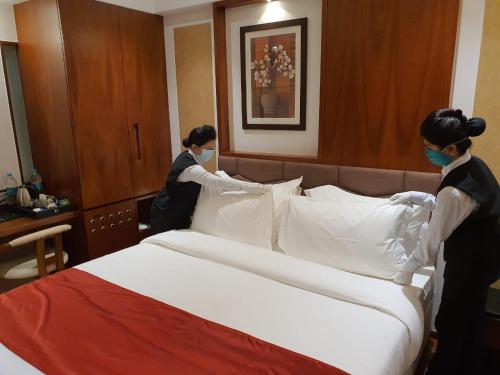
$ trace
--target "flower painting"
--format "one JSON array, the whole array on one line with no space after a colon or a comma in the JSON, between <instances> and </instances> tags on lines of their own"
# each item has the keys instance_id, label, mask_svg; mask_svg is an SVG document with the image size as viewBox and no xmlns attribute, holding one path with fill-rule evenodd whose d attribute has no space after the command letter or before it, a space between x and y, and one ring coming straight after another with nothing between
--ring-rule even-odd
<instances>
[{"instance_id":1,"label":"flower painting","mask_svg":"<svg viewBox=\"0 0 500 375\"><path fill-rule=\"evenodd\" d=\"M250 63L256 87L276 87L276 80L280 77L290 80L294 79L295 75L292 58L287 53L287 49L281 44L272 44L274 45L265 44L263 50L262 49L263 55L260 59L255 47L258 43L258 38L254 38L252 41L252 55L255 59ZM290 42L288 44L294 45L294 34L288 34L281 36L286 40ZM266 40L271 38L260 38Z\"/></svg>"},{"instance_id":2,"label":"flower painting","mask_svg":"<svg viewBox=\"0 0 500 375\"><path fill-rule=\"evenodd\" d=\"M256 129L305 130L305 108L307 32L307 19L299 19L245 27L241 27L242 91L242 105L243 129Z\"/></svg>"}]
</instances>

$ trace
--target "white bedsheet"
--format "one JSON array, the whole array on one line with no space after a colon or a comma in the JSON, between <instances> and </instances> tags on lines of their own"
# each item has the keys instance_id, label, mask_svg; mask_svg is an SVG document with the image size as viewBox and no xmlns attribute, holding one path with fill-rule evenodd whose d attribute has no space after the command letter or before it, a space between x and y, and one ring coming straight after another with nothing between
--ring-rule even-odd
<instances>
[{"instance_id":1,"label":"white bedsheet","mask_svg":"<svg viewBox=\"0 0 500 375\"><path fill-rule=\"evenodd\" d=\"M415 359L421 346L424 328L420 288L402 287L390 282L347 273L270 251L193 232L169 232L149 238L147 242L81 265L77 268L134 291L190 312L196 315L252 335L264 340L317 359L354 374L403 374ZM7 366L22 366L14 374L30 374L38 372L0 345L0 374L6 373Z\"/></svg>"}]
</instances>

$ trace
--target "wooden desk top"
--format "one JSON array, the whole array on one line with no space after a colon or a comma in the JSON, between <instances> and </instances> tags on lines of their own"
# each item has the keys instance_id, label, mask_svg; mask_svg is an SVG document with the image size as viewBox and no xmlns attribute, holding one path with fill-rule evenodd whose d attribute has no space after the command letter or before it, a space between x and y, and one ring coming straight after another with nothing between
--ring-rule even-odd
<instances>
[{"instance_id":1,"label":"wooden desk top","mask_svg":"<svg viewBox=\"0 0 500 375\"><path fill-rule=\"evenodd\" d=\"M20 218L4 222L0 224L0 238L3 238L19 234L23 234L27 232L32 232L45 227L54 225L58 225L71 220L79 216L80 212L78 211L71 211L52 216L46 218L36 219L25 217Z\"/></svg>"}]
</instances>

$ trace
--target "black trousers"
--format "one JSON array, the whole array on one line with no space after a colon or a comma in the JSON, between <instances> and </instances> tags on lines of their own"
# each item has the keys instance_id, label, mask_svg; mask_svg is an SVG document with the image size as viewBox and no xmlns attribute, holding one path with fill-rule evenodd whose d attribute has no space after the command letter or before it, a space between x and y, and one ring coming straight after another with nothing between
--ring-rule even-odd
<instances>
[{"instance_id":1,"label":"black trousers","mask_svg":"<svg viewBox=\"0 0 500 375\"><path fill-rule=\"evenodd\" d=\"M168 208L165 209L161 208L157 205L155 201L152 205L150 212L150 218L151 228L152 234L156 234L165 232L170 230L181 229L188 229L191 225L191 218L174 218Z\"/></svg>"},{"instance_id":2,"label":"black trousers","mask_svg":"<svg viewBox=\"0 0 500 375\"><path fill-rule=\"evenodd\" d=\"M472 264L452 264L446 265L442 297L440 306L435 323L438 337L437 350L429 365L427 374L431 375L465 374L483 374L480 369L482 349L482 328L484 317L485 305L489 286L494 280L493 275L484 268L478 267Z\"/></svg>"}]
</instances>

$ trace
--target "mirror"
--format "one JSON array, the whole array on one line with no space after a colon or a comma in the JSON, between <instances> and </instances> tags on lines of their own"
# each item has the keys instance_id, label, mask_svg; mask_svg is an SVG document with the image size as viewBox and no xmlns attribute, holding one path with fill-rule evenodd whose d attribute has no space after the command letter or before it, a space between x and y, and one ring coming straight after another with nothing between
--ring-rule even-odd
<instances>
[{"instance_id":1,"label":"mirror","mask_svg":"<svg viewBox=\"0 0 500 375\"><path fill-rule=\"evenodd\" d=\"M6 83L11 115L17 150L20 169L23 182L29 181L34 168L33 164L29 137L21 79L19 67L18 50L17 43L5 42L0 42L0 46Z\"/></svg>"}]
</instances>

